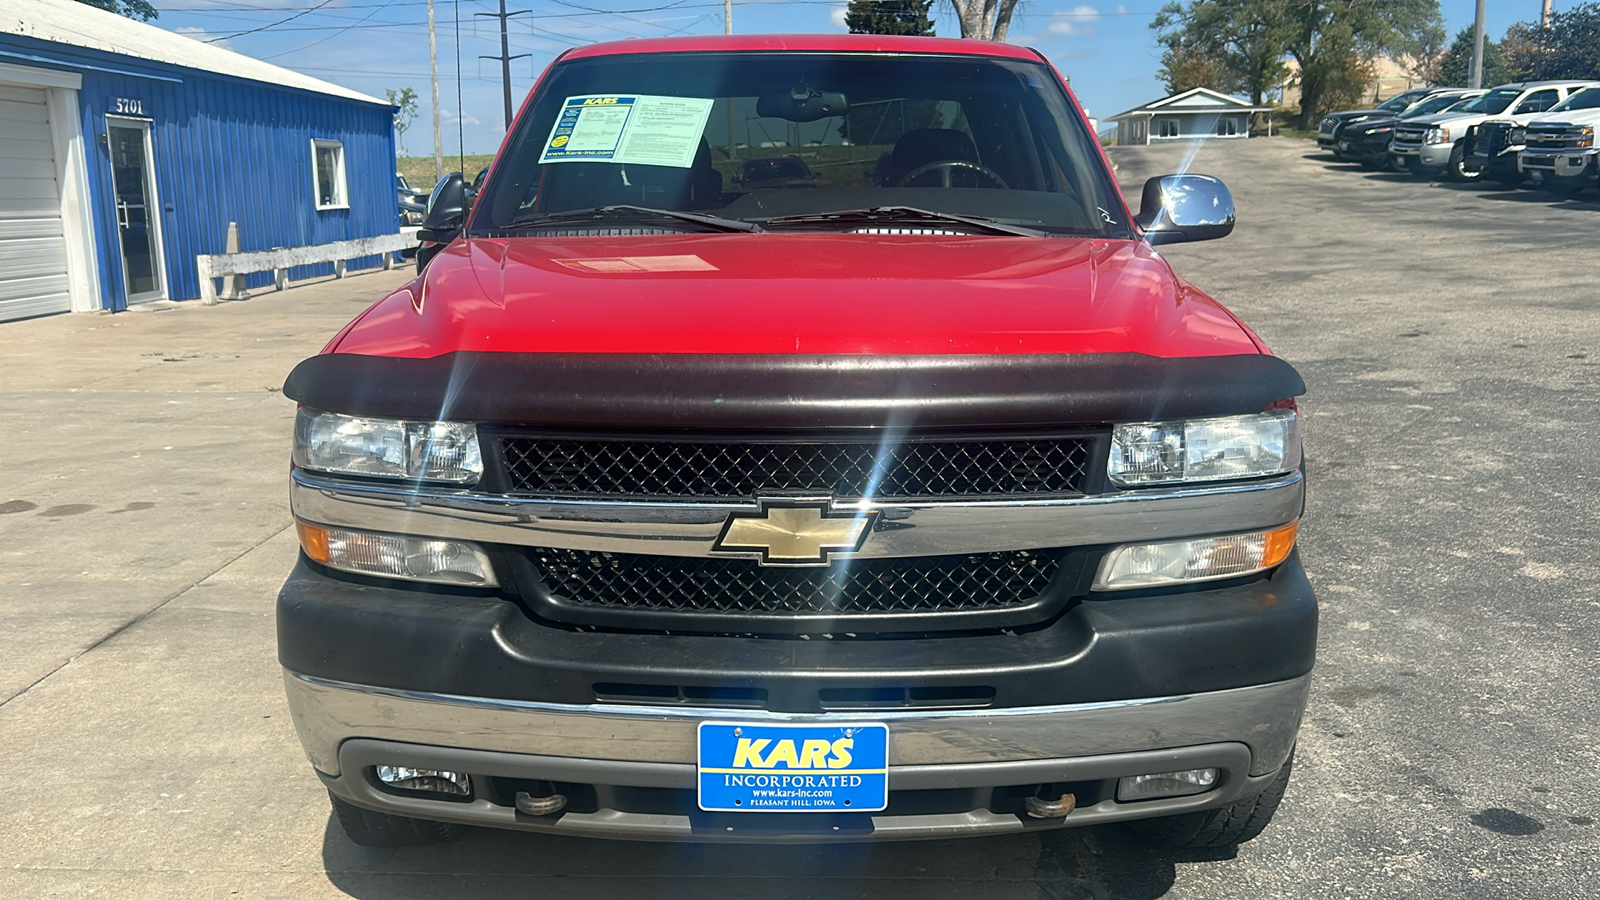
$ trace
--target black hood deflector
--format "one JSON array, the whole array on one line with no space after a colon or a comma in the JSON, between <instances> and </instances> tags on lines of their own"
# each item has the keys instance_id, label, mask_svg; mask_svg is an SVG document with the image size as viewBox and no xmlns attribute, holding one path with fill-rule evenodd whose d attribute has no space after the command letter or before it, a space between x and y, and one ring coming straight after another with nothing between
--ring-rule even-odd
<instances>
[{"instance_id":1,"label":"black hood deflector","mask_svg":"<svg viewBox=\"0 0 1600 900\"><path fill-rule=\"evenodd\" d=\"M615 429L799 429L881 427L952 428L1017 427L1254 413L1306 391L1295 368L1273 356L1253 354L1165 359L1136 353L876 356L870 355L506 353L462 351L424 359L332 353L299 363L284 384L285 395L309 407L338 413L424 420L451 420Z\"/></svg>"}]
</instances>

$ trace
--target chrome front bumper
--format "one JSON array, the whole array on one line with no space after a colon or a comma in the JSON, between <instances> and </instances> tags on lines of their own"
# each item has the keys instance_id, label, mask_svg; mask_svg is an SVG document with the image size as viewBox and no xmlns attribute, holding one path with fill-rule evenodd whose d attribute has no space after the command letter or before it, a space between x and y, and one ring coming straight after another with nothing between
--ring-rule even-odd
<instances>
[{"instance_id":1,"label":"chrome front bumper","mask_svg":"<svg viewBox=\"0 0 1600 900\"><path fill-rule=\"evenodd\" d=\"M707 835L703 817L608 808L536 818L479 797L464 804L381 791L366 773L376 764L449 769L474 775L644 788L695 789L696 727L704 720L805 723L854 719L886 722L890 731L890 783L892 791L986 789L1010 785L1069 782L1213 766L1225 773L1218 787L1202 795L1133 803L1106 799L1052 824L1079 825L1216 807L1261 790L1284 764L1293 748L1309 687L1310 675L1272 684L1191 695L1032 708L941 711L889 711L812 715L721 709L549 704L393 690L327 681L285 672L291 712L307 754L330 790L357 805L393 814L470 824L607 837L674 840L895 839L1016 831L1039 824L984 808L919 816L875 815L867 833L745 832L740 823L759 825L761 817L734 819Z\"/></svg>"},{"instance_id":2,"label":"chrome front bumper","mask_svg":"<svg viewBox=\"0 0 1600 900\"><path fill-rule=\"evenodd\" d=\"M1518 156L1518 171L1527 172L1539 171L1561 178L1570 178L1581 177L1589 171L1591 162L1597 151L1593 150L1579 151L1533 151L1523 150Z\"/></svg>"},{"instance_id":3,"label":"chrome front bumper","mask_svg":"<svg viewBox=\"0 0 1600 900\"><path fill-rule=\"evenodd\" d=\"M1141 541L1243 532L1279 526L1299 518L1304 502L1304 477L1298 471L1247 483L1144 490L1046 500L901 501L835 500L833 510L877 510L879 524L864 547L850 555L863 558L978 553ZM715 551L720 533L731 515L757 513L759 502L643 502L545 499L434 488L398 487L341 481L296 469L291 482L291 508L297 519L327 526L507 545L694 557L758 555Z\"/></svg>"}]
</instances>

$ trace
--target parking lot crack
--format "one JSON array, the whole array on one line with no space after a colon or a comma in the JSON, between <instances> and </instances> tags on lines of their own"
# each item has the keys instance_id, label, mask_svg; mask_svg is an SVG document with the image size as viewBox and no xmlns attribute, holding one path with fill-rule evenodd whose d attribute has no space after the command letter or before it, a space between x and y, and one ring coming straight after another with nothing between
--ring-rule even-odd
<instances>
[{"instance_id":1,"label":"parking lot crack","mask_svg":"<svg viewBox=\"0 0 1600 900\"><path fill-rule=\"evenodd\" d=\"M118 626L13 694L0 700L0 708L23 696L74 662L145 620L174 601L229 567L247 555L292 527L292 522L279 528L225 561L220 565L172 593L153 606Z\"/></svg>"}]
</instances>

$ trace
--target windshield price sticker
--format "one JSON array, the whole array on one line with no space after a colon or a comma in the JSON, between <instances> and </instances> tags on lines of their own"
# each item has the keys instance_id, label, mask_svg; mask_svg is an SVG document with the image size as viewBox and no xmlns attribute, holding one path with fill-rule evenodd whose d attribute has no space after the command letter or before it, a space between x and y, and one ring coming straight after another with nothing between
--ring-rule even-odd
<instances>
[{"instance_id":1,"label":"windshield price sticker","mask_svg":"<svg viewBox=\"0 0 1600 900\"><path fill-rule=\"evenodd\" d=\"M709 99L639 95L588 95L567 98L546 142L538 163L569 162L606 162L690 168L693 162L714 101Z\"/></svg>"},{"instance_id":2,"label":"windshield price sticker","mask_svg":"<svg viewBox=\"0 0 1600 900\"><path fill-rule=\"evenodd\" d=\"M698 740L699 807L704 811L729 812L875 812L887 808L887 726L881 723L828 725L761 725L710 722L699 725Z\"/></svg>"}]
</instances>

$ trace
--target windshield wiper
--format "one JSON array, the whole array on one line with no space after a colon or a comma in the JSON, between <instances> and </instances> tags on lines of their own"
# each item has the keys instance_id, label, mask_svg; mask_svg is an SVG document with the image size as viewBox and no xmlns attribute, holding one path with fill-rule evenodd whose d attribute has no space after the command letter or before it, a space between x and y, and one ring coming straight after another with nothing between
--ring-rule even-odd
<instances>
[{"instance_id":1,"label":"windshield wiper","mask_svg":"<svg viewBox=\"0 0 1600 900\"><path fill-rule=\"evenodd\" d=\"M630 205L609 205L597 207L536 214L513 220L502 228L510 229L535 228L553 224L565 224L577 221L597 221L617 219L635 219L664 218L693 223L726 232L760 232L764 230L760 225L740 220L687 212Z\"/></svg>"},{"instance_id":2,"label":"windshield wiper","mask_svg":"<svg viewBox=\"0 0 1600 900\"><path fill-rule=\"evenodd\" d=\"M1046 232L1020 226L1002 224L991 219L932 211L906 206L880 206L868 208L783 216L765 220L765 225L844 224L914 222L940 222L957 224L995 234L1032 237L1046 237Z\"/></svg>"}]
</instances>

